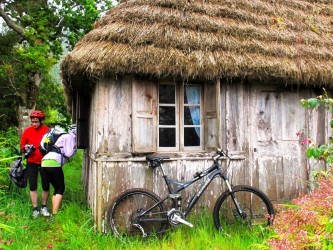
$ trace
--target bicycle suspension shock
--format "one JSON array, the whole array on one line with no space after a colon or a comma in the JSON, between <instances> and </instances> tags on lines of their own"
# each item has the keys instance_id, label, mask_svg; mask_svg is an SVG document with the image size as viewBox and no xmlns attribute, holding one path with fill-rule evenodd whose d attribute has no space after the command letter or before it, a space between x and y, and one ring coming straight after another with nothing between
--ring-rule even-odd
<instances>
[{"instance_id":1,"label":"bicycle suspension shock","mask_svg":"<svg viewBox=\"0 0 333 250\"><path fill-rule=\"evenodd\" d=\"M177 210L182 211L182 199L181 194L170 194L171 199L172 198L174 205Z\"/></svg>"}]
</instances>

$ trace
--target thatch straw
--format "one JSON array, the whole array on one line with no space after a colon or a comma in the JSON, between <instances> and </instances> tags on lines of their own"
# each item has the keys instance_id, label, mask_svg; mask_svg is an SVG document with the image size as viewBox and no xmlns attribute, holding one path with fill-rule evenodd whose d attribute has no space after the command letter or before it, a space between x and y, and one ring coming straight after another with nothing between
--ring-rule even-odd
<instances>
[{"instance_id":1,"label":"thatch straw","mask_svg":"<svg viewBox=\"0 0 333 250\"><path fill-rule=\"evenodd\" d=\"M186 78L215 79L222 77L250 77L262 79L279 78L299 84L333 85L333 0L276 0L272 1L256 0L141 0L132 0L121 3L95 24L95 28L84 37L80 41L62 63L62 72L66 81L77 75L100 78L106 75L125 74L147 74L159 77L170 76Z\"/></svg>"}]
</instances>

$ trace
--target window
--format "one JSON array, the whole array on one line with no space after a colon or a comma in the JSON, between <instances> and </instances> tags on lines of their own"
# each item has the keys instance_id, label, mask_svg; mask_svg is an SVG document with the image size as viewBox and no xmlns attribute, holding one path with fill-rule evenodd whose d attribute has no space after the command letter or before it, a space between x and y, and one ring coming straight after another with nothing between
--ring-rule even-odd
<instances>
[{"instance_id":1,"label":"window","mask_svg":"<svg viewBox=\"0 0 333 250\"><path fill-rule=\"evenodd\" d=\"M160 84L159 87L159 116L158 114L159 120L159 127L158 131L159 139L159 147L176 147L178 143L175 141L177 140L176 135L178 131L176 126L178 122L177 121L176 91L175 85L164 85Z\"/></svg>"},{"instance_id":2,"label":"window","mask_svg":"<svg viewBox=\"0 0 333 250\"><path fill-rule=\"evenodd\" d=\"M221 139L220 137L221 119L220 80L210 82L204 81L194 81L187 83L176 83L171 80L156 80L134 77L132 84L132 145L134 153L174 152L201 151L211 151L220 146Z\"/></svg>"},{"instance_id":3,"label":"window","mask_svg":"<svg viewBox=\"0 0 333 250\"><path fill-rule=\"evenodd\" d=\"M158 149L162 151L177 150L175 151L192 150L199 150L203 149L202 109L202 86L199 84L183 84L179 85L171 84L159 84L158 95Z\"/></svg>"}]
</instances>

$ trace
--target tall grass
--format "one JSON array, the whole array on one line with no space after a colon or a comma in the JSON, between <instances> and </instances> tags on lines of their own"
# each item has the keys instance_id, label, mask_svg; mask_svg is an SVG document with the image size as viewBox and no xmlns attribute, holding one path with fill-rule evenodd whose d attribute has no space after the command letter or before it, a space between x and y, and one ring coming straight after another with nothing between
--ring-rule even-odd
<instances>
[{"instance_id":1,"label":"tall grass","mask_svg":"<svg viewBox=\"0 0 333 250\"><path fill-rule=\"evenodd\" d=\"M12 127L5 131L0 131L0 190L2 189L2 185L6 183L9 164L12 160L20 154L18 139L17 128L13 127Z\"/></svg>"},{"instance_id":2,"label":"tall grass","mask_svg":"<svg viewBox=\"0 0 333 250\"><path fill-rule=\"evenodd\" d=\"M87 207L85 197L81 183L81 171L82 153L80 150L64 167L66 187L62 207L60 211L53 220L41 217L34 220L31 216L32 211L31 207L28 188L24 189L13 188L8 191L8 174L1 173L0 184L0 250L15 249L20 250L25 249L29 250L50 249L132 249L154 249L158 250L163 249L177 250L200 249L224 249L228 250L255 249L268 249L265 243L265 239L269 236L270 232L266 230L258 230L247 232L236 233L231 237L217 231L214 226L211 214L208 212L204 212L198 216L188 218L195 226L191 228L185 226L181 226L169 232L161 238L156 238L144 240L138 240L132 239L120 240L116 238L110 233L104 234L94 231L93 223L90 209ZM51 207L51 202L49 201L48 207ZM39 190L41 186L39 182Z\"/></svg>"}]
</instances>

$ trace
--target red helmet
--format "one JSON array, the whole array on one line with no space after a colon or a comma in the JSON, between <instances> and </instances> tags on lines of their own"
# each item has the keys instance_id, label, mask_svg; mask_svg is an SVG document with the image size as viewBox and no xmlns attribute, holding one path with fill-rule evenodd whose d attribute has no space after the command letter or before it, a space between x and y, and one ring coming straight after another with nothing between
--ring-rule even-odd
<instances>
[{"instance_id":1,"label":"red helmet","mask_svg":"<svg viewBox=\"0 0 333 250\"><path fill-rule=\"evenodd\" d=\"M39 118L43 119L45 118L45 114L41 111L39 110L35 110L31 112L30 117L31 118Z\"/></svg>"}]
</instances>

